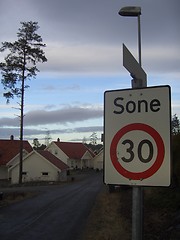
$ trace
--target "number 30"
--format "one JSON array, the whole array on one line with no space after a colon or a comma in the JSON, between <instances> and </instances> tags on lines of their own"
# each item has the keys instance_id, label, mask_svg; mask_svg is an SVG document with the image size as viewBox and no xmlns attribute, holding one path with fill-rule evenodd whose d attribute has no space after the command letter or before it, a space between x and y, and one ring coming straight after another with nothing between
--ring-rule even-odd
<instances>
[{"instance_id":1,"label":"number 30","mask_svg":"<svg viewBox=\"0 0 180 240\"><path fill-rule=\"evenodd\" d=\"M137 152L139 160L144 163L147 163L151 161L153 157L153 145L149 140L145 139L141 141L138 145ZM126 150L126 151L129 155L129 158L122 157L121 159L125 162L129 162L133 161L135 155L133 151L134 147L134 143L131 140L127 139L122 142L123 145L129 144L129 146ZM144 144L147 144L149 148L149 155L145 159L142 155L142 149Z\"/></svg>"}]
</instances>

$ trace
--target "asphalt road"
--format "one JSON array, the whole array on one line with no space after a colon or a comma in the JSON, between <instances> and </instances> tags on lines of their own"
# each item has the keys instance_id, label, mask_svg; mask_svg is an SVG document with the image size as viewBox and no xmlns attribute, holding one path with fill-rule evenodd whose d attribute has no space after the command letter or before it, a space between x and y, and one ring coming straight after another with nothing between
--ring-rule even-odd
<instances>
[{"instance_id":1,"label":"asphalt road","mask_svg":"<svg viewBox=\"0 0 180 240\"><path fill-rule=\"evenodd\" d=\"M79 240L81 236L82 232L86 225L86 221L94 203L97 195L103 185L102 174L98 173L92 173L82 180L63 185L47 187L35 197L20 202L0 209L0 239L5 240L57 240Z\"/></svg>"}]
</instances>

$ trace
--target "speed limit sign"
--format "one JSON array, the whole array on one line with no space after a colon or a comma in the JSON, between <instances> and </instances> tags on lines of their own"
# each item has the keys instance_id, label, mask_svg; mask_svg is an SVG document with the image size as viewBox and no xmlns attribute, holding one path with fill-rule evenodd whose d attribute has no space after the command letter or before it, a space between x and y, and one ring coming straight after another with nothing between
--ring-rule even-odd
<instances>
[{"instance_id":1,"label":"speed limit sign","mask_svg":"<svg viewBox=\"0 0 180 240\"><path fill-rule=\"evenodd\" d=\"M170 185L170 166L171 152L170 148L171 124L171 119L170 86L161 86L159 87L152 87L140 89L130 89L122 90L106 91L104 95L104 137L104 180L106 184L146 185L153 186L166 186Z\"/></svg>"}]
</instances>

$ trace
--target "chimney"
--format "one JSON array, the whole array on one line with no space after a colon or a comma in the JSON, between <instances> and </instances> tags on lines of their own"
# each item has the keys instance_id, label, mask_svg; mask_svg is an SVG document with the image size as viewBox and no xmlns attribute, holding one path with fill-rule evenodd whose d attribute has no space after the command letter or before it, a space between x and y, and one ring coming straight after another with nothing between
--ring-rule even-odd
<instances>
[{"instance_id":1,"label":"chimney","mask_svg":"<svg viewBox=\"0 0 180 240\"><path fill-rule=\"evenodd\" d=\"M10 137L10 140L14 140L14 136L12 134Z\"/></svg>"},{"instance_id":2,"label":"chimney","mask_svg":"<svg viewBox=\"0 0 180 240\"><path fill-rule=\"evenodd\" d=\"M60 138L57 138L57 142L60 142Z\"/></svg>"}]
</instances>

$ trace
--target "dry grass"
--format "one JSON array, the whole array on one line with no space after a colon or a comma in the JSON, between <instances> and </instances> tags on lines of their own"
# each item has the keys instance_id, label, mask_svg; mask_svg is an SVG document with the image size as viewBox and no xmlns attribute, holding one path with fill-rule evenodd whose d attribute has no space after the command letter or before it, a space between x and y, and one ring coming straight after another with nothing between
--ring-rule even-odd
<instances>
[{"instance_id":1,"label":"dry grass","mask_svg":"<svg viewBox=\"0 0 180 240\"><path fill-rule=\"evenodd\" d=\"M10 205L10 204L18 202L28 198L30 198L37 195L37 192L27 192L21 191L23 192L13 192L5 193L3 197L3 200L0 201L0 207Z\"/></svg>"},{"instance_id":2,"label":"dry grass","mask_svg":"<svg viewBox=\"0 0 180 240\"><path fill-rule=\"evenodd\" d=\"M99 195L97 199L94 207L89 217L85 231L82 240L131 240L132 202L132 194L131 189L125 190L121 190L117 192L110 194L105 186L103 190ZM144 230L143 239L148 240L180 240L180 189L178 188L174 189L170 188L144 188Z\"/></svg>"},{"instance_id":3,"label":"dry grass","mask_svg":"<svg viewBox=\"0 0 180 240\"><path fill-rule=\"evenodd\" d=\"M83 240L119 240L117 239L129 240L131 237L131 208L128 207L129 204L132 204L128 201L127 201L131 194L130 190L126 190L126 194L122 194L119 192L109 194L105 186L103 190L99 195L97 199L96 203L92 211L88 220L87 227L83 236Z\"/></svg>"},{"instance_id":4,"label":"dry grass","mask_svg":"<svg viewBox=\"0 0 180 240\"><path fill-rule=\"evenodd\" d=\"M144 201L144 238L148 240L157 240L155 239L164 240L180 240L180 228L177 226L180 226L180 188L166 188L156 187L154 188L145 188Z\"/></svg>"}]
</instances>

